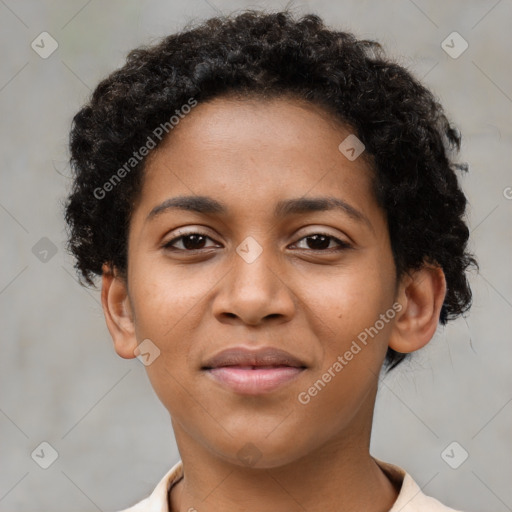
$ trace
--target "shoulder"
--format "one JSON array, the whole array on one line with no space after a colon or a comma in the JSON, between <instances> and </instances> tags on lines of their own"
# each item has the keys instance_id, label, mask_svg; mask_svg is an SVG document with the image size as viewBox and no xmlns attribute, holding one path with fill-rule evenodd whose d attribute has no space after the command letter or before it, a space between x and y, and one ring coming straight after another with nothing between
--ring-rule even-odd
<instances>
[{"instance_id":1,"label":"shoulder","mask_svg":"<svg viewBox=\"0 0 512 512\"><path fill-rule=\"evenodd\" d=\"M389 512L462 512L445 505L433 497L425 495L417 484L408 473L406 474L402 485L402 489L397 500Z\"/></svg>"},{"instance_id":2,"label":"shoulder","mask_svg":"<svg viewBox=\"0 0 512 512\"><path fill-rule=\"evenodd\" d=\"M407 472L398 466L384 462L374 458L374 459L391 481L400 489L398 497L389 512L462 512L455 509L449 508L434 498L424 494L421 488Z\"/></svg>"},{"instance_id":3,"label":"shoulder","mask_svg":"<svg viewBox=\"0 0 512 512\"><path fill-rule=\"evenodd\" d=\"M168 503L168 493L171 487L183 478L183 468L182 463L180 460L168 471L156 486L152 493L146 498L129 508L117 512L169 512Z\"/></svg>"},{"instance_id":4,"label":"shoulder","mask_svg":"<svg viewBox=\"0 0 512 512\"><path fill-rule=\"evenodd\" d=\"M149 498L144 499L138 503L127 509L124 509L117 512L148 512L152 510L149 504Z\"/></svg>"}]
</instances>

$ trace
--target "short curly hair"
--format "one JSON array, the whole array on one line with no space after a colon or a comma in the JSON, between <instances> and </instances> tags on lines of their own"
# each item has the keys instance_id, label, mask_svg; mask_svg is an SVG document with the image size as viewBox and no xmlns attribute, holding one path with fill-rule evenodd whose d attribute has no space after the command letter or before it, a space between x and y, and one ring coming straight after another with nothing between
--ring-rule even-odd
<instances>
[{"instance_id":1,"label":"short curly hair","mask_svg":"<svg viewBox=\"0 0 512 512\"><path fill-rule=\"evenodd\" d=\"M440 317L442 324L466 312L471 304L471 290L465 274L469 266L478 266L474 257L467 250L469 231L464 219L467 200L458 183L456 171L468 171L467 164L453 163L450 153L460 149L461 135L449 121L435 96L403 67L386 56L379 42L357 39L352 33L329 29L318 15L310 14L297 18L287 10L280 12L248 10L236 15L215 17L166 37L154 44L131 50L125 64L99 83L87 104L74 116L70 134L70 160L74 181L65 208L65 217L69 230L68 250L75 256L81 284L94 285L93 276L101 275L104 262L124 274L127 264L127 239L131 213L140 191L146 157L137 161L109 191L108 200L102 200L97 193L149 138L157 126L163 126L173 113L192 98L199 102L234 94L242 98L256 97L265 98L295 97L322 108L354 131L365 146L365 155L373 164L375 197L386 213L393 255L398 276L429 263L441 266L446 277L447 291ZM386 360L388 370L397 365L406 355L388 349Z\"/></svg>"}]
</instances>

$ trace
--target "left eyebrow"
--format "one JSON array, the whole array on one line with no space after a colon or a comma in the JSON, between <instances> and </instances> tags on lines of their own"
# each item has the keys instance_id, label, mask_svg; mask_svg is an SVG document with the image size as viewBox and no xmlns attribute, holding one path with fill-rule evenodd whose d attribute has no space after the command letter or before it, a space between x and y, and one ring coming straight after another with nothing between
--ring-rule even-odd
<instances>
[{"instance_id":1,"label":"left eyebrow","mask_svg":"<svg viewBox=\"0 0 512 512\"><path fill-rule=\"evenodd\" d=\"M283 216L303 214L312 212L336 210L340 210L356 221L366 223L373 231L373 227L368 219L363 213L340 198L327 196L325 197L300 198L281 201L277 203L275 210L275 216Z\"/></svg>"},{"instance_id":2,"label":"left eyebrow","mask_svg":"<svg viewBox=\"0 0 512 512\"><path fill-rule=\"evenodd\" d=\"M335 210L340 210L356 221L364 223L373 231L373 227L368 219L363 213L340 198L325 196L326 197L301 198L297 198L279 201L275 207L274 214L277 217L283 217L308 213ZM174 209L193 211L198 213L218 215L228 213L228 208L220 202L208 196L178 196L166 200L152 209L145 220L147 221L167 211Z\"/></svg>"}]
</instances>

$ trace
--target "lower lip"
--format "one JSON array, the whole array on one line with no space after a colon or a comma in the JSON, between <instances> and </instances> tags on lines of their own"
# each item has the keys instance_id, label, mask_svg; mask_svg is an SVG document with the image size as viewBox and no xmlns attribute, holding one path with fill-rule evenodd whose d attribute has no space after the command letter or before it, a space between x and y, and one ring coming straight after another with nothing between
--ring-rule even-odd
<instances>
[{"instance_id":1,"label":"lower lip","mask_svg":"<svg viewBox=\"0 0 512 512\"><path fill-rule=\"evenodd\" d=\"M254 395L271 392L292 381L300 375L304 369L295 367L254 368L228 366L230 367L223 367L213 368L206 371L216 380L233 391L241 394Z\"/></svg>"}]
</instances>

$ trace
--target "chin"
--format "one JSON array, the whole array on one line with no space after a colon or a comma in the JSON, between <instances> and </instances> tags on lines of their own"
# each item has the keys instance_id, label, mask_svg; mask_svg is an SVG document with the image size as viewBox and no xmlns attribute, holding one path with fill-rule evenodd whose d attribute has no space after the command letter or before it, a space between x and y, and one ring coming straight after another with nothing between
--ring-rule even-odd
<instances>
[{"instance_id":1,"label":"chin","mask_svg":"<svg viewBox=\"0 0 512 512\"><path fill-rule=\"evenodd\" d=\"M295 436L291 435L287 435L287 440L279 443L277 439L271 440L263 438L261 436L246 436L242 439L236 440L232 438L228 446L224 447L214 447L214 452L220 457L231 464L244 468L253 469L270 469L285 466L294 462L308 453L308 449L304 446L302 447ZM235 450L234 447L240 447Z\"/></svg>"}]
</instances>

